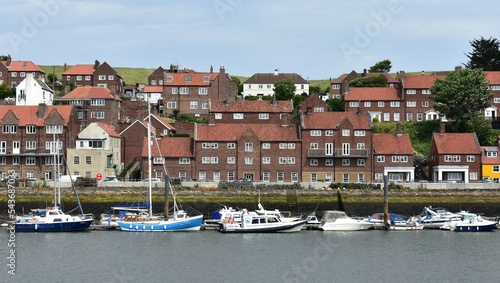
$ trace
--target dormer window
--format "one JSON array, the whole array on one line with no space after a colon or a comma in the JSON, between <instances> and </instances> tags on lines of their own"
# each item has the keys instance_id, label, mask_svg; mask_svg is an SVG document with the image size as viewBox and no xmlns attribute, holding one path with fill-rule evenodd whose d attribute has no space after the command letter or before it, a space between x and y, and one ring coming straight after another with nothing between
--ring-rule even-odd
<instances>
[{"instance_id":1,"label":"dormer window","mask_svg":"<svg viewBox=\"0 0 500 283\"><path fill-rule=\"evenodd\" d=\"M186 76L185 79L186 82L191 82L192 81L192 77L190 76Z\"/></svg>"}]
</instances>

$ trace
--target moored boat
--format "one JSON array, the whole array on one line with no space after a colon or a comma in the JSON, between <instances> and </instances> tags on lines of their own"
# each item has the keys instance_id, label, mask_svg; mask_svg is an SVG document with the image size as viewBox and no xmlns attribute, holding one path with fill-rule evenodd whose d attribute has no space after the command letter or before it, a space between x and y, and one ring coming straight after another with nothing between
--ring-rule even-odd
<instances>
[{"instance_id":1,"label":"moored boat","mask_svg":"<svg viewBox=\"0 0 500 283\"><path fill-rule=\"evenodd\" d=\"M464 211L457 213L461 216L461 220L455 220L451 221L443 226L442 229L445 229L458 232L472 232L491 231L495 230L498 226L498 221L487 220L482 218L481 216L476 214Z\"/></svg>"},{"instance_id":2,"label":"moored boat","mask_svg":"<svg viewBox=\"0 0 500 283\"><path fill-rule=\"evenodd\" d=\"M39 211L36 215L32 213L16 217L15 230L17 232L60 232L83 231L87 231L93 222L93 218L92 214L70 215L63 212L59 206L53 206Z\"/></svg>"},{"instance_id":3,"label":"moored boat","mask_svg":"<svg viewBox=\"0 0 500 283\"><path fill-rule=\"evenodd\" d=\"M218 229L219 225L219 224L229 222L227 221L238 222L236 223L241 222L241 213L242 213L239 208L225 207L222 208L213 212L210 219L208 219L204 220L204 224L203 226L205 230L214 230Z\"/></svg>"},{"instance_id":4,"label":"moored boat","mask_svg":"<svg viewBox=\"0 0 500 283\"><path fill-rule=\"evenodd\" d=\"M461 220L461 216L458 214L449 212L446 208L442 207L434 208L430 206L429 207L425 207L419 216L425 229L440 229L444 225L448 225L452 221L456 221Z\"/></svg>"},{"instance_id":5,"label":"moored boat","mask_svg":"<svg viewBox=\"0 0 500 283\"><path fill-rule=\"evenodd\" d=\"M303 228L303 229L312 230L318 230L321 223L321 222L315 212L313 212L306 217L306 223Z\"/></svg>"},{"instance_id":6,"label":"moored boat","mask_svg":"<svg viewBox=\"0 0 500 283\"><path fill-rule=\"evenodd\" d=\"M244 208L242 215L242 221L238 222L230 220L225 223L219 224L218 231L222 233L284 233L297 232L301 230L306 222L305 220L287 221L286 222L282 220L277 216L273 214L259 214L254 211L248 211Z\"/></svg>"},{"instance_id":7,"label":"moored boat","mask_svg":"<svg viewBox=\"0 0 500 283\"><path fill-rule=\"evenodd\" d=\"M355 219L350 217L343 211L332 210L330 211L325 211L321 220L321 224L319 225L319 229L325 231L355 231L373 229L373 224L367 221Z\"/></svg>"}]
</instances>

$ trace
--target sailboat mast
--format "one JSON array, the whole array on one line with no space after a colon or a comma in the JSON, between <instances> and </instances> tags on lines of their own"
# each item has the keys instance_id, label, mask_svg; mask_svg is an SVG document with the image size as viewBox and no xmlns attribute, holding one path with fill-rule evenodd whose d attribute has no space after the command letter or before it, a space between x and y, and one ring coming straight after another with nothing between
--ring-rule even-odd
<instances>
[{"instance_id":1,"label":"sailboat mast","mask_svg":"<svg viewBox=\"0 0 500 283\"><path fill-rule=\"evenodd\" d=\"M151 110L150 99L150 95L149 93L147 97L148 111L148 129L147 133L148 145L148 178L149 198L149 215L151 218L152 214L152 171L151 148L152 144L151 137Z\"/></svg>"},{"instance_id":2,"label":"sailboat mast","mask_svg":"<svg viewBox=\"0 0 500 283\"><path fill-rule=\"evenodd\" d=\"M60 170L59 153L59 139L57 139L56 146L56 151L57 160L54 161L57 162L57 175L60 176ZM57 191L58 194L57 199L58 201L56 205L60 205L61 203L60 186L60 182L58 182L58 186Z\"/></svg>"}]
</instances>

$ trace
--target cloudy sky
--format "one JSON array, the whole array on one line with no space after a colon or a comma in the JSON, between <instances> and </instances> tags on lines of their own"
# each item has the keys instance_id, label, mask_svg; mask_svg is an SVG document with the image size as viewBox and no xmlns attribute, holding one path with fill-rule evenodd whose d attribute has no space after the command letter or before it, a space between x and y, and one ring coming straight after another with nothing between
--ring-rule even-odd
<instances>
[{"instance_id":1,"label":"cloudy sky","mask_svg":"<svg viewBox=\"0 0 500 283\"><path fill-rule=\"evenodd\" d=\"M30 60L40 65L91 64L97 59L114 67L166 68L171 64L200 71L208 71L211 65L216 69L223 65L231 75L250 76L255 73L270 73L276 68L285 73L298 73L307 79L326 79L355 70L360 72L382 60L391 59L393 72L401 70L409 71L449 70L468 61L464 54L471 51L470 41L482 37L500 38L498 10L498 2L493 0L476 1L468 0L212 0L141 0L112 1L108 0L2 0L2 24L0 28L0 54L11 54L13 60Z\"/></svg>"}]
</instances>

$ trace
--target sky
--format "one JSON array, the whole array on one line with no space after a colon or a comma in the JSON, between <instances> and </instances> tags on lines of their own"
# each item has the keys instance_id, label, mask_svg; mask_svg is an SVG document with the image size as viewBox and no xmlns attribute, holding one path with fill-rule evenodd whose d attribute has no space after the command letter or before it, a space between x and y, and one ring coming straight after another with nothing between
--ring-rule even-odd
<instances>
[{"instance_id":1,"label":"sky","mask_svg":"<svg viewBox=\"0 0 500 283\"><path fill-rule=\"evenodd\" d=\"M307 80L320 80L334 78L353 70L360 72L383 60L389 59L392 63L391 72L403 71L410 72L451 70L469 61L466 54L472 51L470 41L482 38L500 38L497 0L474 1L470 0L264 0L129 0L2 0L2 13L0 29L0 54L10 54L13 60L29 60L39 65L93 64L96 59L113 67L168 68L171 64L201 72L208 72L212 65L216 71L222 66L231 75L248 77L256 73L272 73L276 68L282 73L297 73Z\"/></svg>"}]
</instances>

